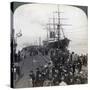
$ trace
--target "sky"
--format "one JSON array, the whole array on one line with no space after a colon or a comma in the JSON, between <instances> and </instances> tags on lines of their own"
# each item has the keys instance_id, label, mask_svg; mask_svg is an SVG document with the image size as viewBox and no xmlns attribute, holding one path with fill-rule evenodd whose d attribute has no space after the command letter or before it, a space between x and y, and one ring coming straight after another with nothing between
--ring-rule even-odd
<instances>
[{"instance_id":1,"label":"sky","mask_svg":"<svg viewBox=\"0 0 90 90\"><path fill-rule=\"evenodd\" d=\"M15 36L16 34L16 33L20 32L21 29L22 35L22 36L18 38L17 39L18 46L17 47L17 51L22 49L24 47L34 44L38 44L39 42L39 40L40 36L42 41L46 39L47 34L46 25L48 22L50 20L48 19L53 17L53 12L57 11L58 9L56 4L25 4L17 8L14 14L14 24ZM87 53L88 47L87 49L88 45L88 22L86 14L80 9L76 7L67 5L59 5L59 11L64 13L59 14L61 18L66 18L66 20L61 20L61 23L65 24L69 24L72 26L62 26L65 36L69 38L71 40L70 43L69 48L67 48L71 51L73 51L79 54L83 53Z\"/></svg>"}]
</instances>

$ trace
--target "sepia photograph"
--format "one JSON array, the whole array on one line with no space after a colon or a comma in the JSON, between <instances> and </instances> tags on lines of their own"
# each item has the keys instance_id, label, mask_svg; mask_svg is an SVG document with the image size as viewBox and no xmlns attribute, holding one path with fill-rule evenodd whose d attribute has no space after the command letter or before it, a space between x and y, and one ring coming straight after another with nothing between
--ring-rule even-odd
<instances>
[{"instance_id":1,"label":"sepia photograph","mask_svg":"<svg viewBox=\"0 0 90 90\"><path fill-rule=\"evenodd\" d=\"M11 49L11 87L14 88L18 88L37 87L58 86L75 85L88 84L88 6L69 5L61 4L40 3L20 2L11 2L11 38L10 36L11 42L10 41Z\"/></svg>"}]
</instances>

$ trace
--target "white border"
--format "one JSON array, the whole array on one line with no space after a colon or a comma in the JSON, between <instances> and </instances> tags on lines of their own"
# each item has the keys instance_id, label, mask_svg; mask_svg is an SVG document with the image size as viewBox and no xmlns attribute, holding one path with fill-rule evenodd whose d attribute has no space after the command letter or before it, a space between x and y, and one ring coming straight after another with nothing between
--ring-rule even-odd
<instances>
[{"instance_id":1,"label":"white border","mask_svg":"<svg viewBox=\"0 0 90 90\"><path fill-rule=\"evenodd\" d=\"M1 0L0 3L0 90L13 90L10 87L10 3L12 0ZM14 0L15 1L30 2L46 3L50 3L63 4L79 5L80 5L90 6L89 4L90 2L90 0ZM41 90L49 89L56 90L54 89L60 90L58 89L66 90L66 89L70 90L75 89L73 90L77 89L86 90L84 89L89 90L90 86L89 88L90 83L86 85L77 85L67 86L47 87L37 88L33 88L34 89ZM90 34L89 36L90 32L90 30L89 32L90 26L88 29L88 42L90 37ZM90 46L90 42L89 41L88 43L88 46ZM27 90L28 90L32 89L32 88L27 88ZM90 22L88 18L88 22L89 21L88 23ZM90 54L90 49L89 52ZM22 90L24 90L23 88ZM88 48L89 50L89 47ZM89 57L90 59L90 56ZM88 60L89 62L89 59ZM90 79L89 80L90 82Z\"/></svg>"}]
</instances>

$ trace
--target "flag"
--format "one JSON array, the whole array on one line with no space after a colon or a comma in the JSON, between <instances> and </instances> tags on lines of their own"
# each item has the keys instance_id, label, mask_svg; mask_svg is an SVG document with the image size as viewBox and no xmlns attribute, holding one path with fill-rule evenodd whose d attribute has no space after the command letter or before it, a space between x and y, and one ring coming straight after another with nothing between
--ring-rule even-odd
<instances>
[{"instance_id":1,"label":"flag","mask_svg":"<svg viewBox=\"0 0 90 90\"><path fill-rule=\"evenodd\" d=\"M21 31L15 35L18 37L21 37L22 35Z\"/></svg>"}]
</instances>

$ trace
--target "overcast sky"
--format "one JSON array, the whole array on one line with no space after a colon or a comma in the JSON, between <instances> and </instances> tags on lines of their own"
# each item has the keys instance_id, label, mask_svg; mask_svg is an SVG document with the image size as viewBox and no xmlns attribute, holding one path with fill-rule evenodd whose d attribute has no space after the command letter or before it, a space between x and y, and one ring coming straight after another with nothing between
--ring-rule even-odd
<instances>
[{"instance_id":1,"label":"overcast sky","mask_svg":"<svg viewBox=\"0 0 90 90\"><path fill-rule=\"evenodd\" d=\"M38 44L39 37L41 37L43 41L44 40L46 39L47 33L45 29L43 29L47 26L45 26L48 22L48 18L53 17L53 12L58 10L57 7L57 5L53 4L27 4L23 5L16 9L16 10L14 14L14 24L15 34L19 32L21 29L22 33L22 37L18 38L17 42L18 44L18 49L20 49L28 45L33 44L37 41ZM85 13L80 9L76 7L65 5L59 5L60 12L64 12L65 13L61 13L61 18L67 18L67 20L61 20L61 23L70 24L72 25L70 26L63 26L65 35L67 37L71 40L69 47L70 50L73 51L74 51L79 54L83 53L87 53L87 49L88 41L87 43L88 37L87 39L88 32L88 28L87 17Z\"/></svg>"}]
</instances>

